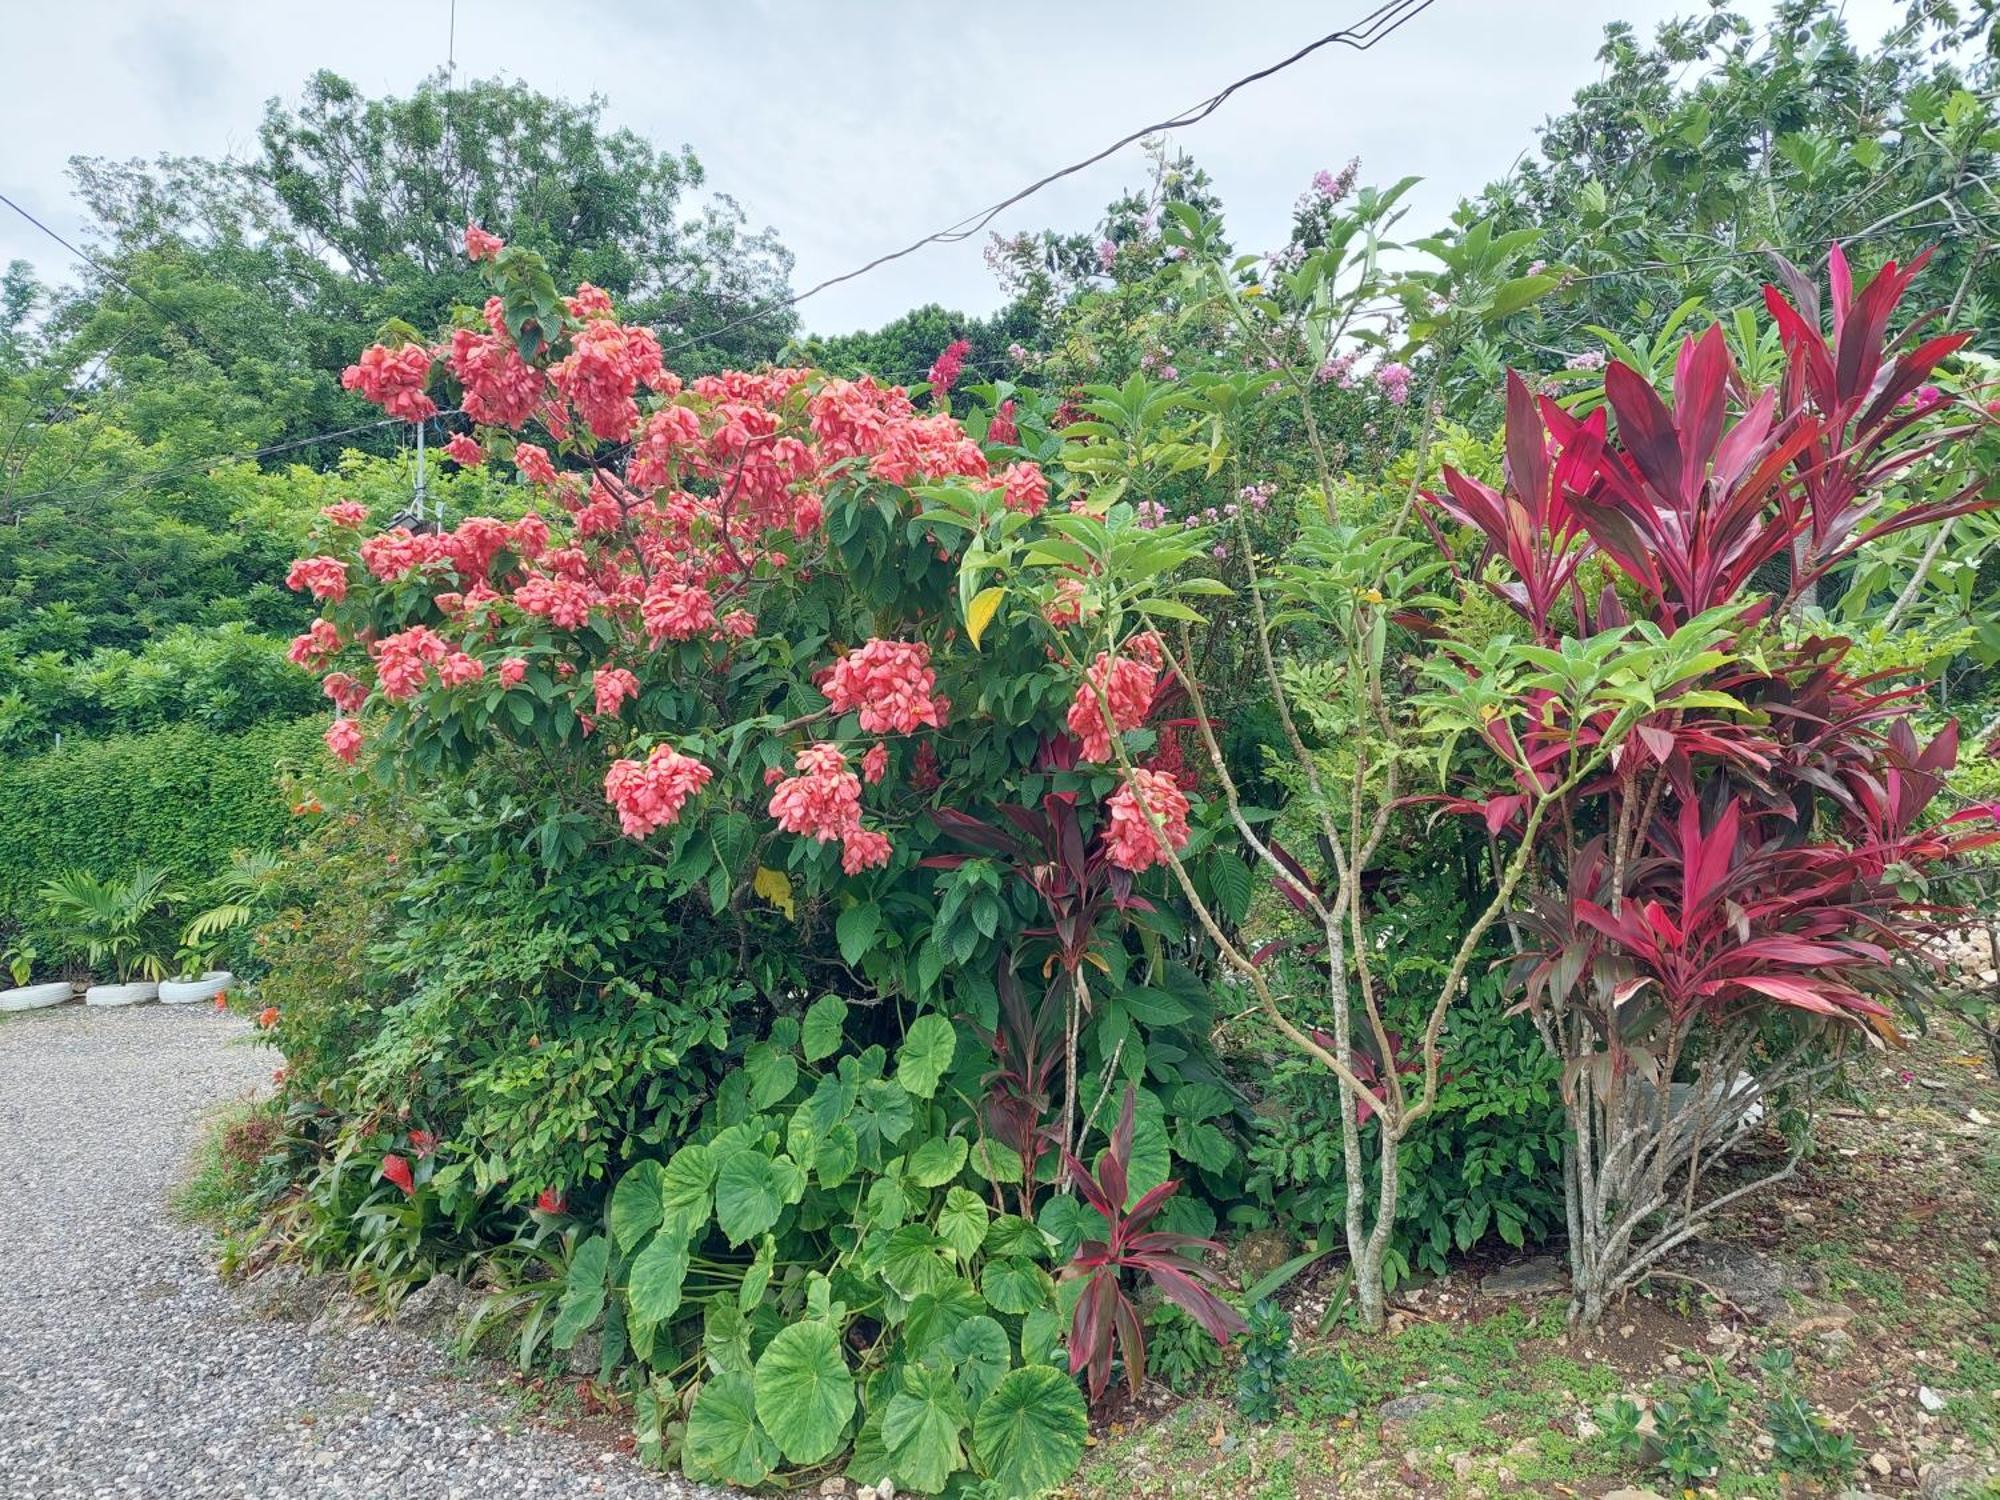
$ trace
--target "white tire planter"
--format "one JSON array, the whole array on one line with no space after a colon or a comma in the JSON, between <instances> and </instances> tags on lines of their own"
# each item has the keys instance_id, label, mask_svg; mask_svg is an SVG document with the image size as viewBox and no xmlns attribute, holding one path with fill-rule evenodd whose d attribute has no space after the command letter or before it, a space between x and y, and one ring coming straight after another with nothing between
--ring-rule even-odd
<instances>
[{"instance_id":1,"label":"white tire planter","mask_svg":"<svg viewBox=\"0 0 2000 1500\"><path fill-rule=\"evenodd\" d=\"M162 1004L187 1004L213 1000L218 995L228 990L233 983L233 975L226 971L208 971L200 979L163 981L159 986L158 998Z\"/></svg>"},{"instance_id":2,"label":"white tire planter","mask_svg":"<svg viewBox=\"0 0 2000 1500\"><path fill-rule=\"evenodd\" d=\"M152 1001L158 998L160 987L157 982L148 981L122 984L93 985L85 991L85 1004L89 1006L128 1006Z\"/></svg>"},{"instance_id":3,"label":"white tire planter","mask_svg":"<svg viewBox=\"0 0 2000 1500\"><path fill-rule=\"evenodd\" d=\"M42 1008L63 1003L74 997L74 988L67 980L0 990L0 1012L22 1011Z\"/></svg>"}]
</instances>

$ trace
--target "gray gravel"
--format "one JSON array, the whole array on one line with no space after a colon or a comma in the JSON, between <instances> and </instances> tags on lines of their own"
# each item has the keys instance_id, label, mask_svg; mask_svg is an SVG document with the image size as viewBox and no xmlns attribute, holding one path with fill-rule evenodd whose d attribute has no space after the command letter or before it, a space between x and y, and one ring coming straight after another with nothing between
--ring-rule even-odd
<instances>
[{"instance_id":1,"label":"gray gravel","mask_svg":"<svg viewBox=\"0 0 2000 1500\"><path fill-rule=\"evenodd\" d=\"M435 1343L379 1324L330 1333L254 1317L246 1294L217 1282L202 1233L175 1222L164 1204L206 1111L267 1081L274 1054L242 1043L247 1027L204 1006L95 1011L75 1006L0 1018L0 1177L7 1209L0 1231L0 1496L8 1500L168 1500L429 1500L572 1496L690 1500L701 1492L564 1434L526 1424L503 1400L493 1372L466 1374Z\"/></svg>"}]
</instances>

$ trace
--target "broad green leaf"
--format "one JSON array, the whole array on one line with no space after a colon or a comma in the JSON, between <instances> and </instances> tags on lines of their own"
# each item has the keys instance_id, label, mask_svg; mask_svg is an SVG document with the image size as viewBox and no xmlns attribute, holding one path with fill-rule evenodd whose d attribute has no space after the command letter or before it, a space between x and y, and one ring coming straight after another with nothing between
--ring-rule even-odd
<instances>
[{"instance_id":1,"label":"broad green leaf","mask_svg":"<svg viewBox=\"0 0 2000 1500\"><path fill-rule=\"evenodd\" d=\"M1076 1384L1060 1371L1042 1364L1013 1370L1003 1377L979 1409L974 1424L974 1451L980 1470L1007 1497L1039 1496L1059 1484L1074 1471L1081 1458L1088 1429L1086 1406Z\"/></svg>"},{"instance_id":2,"label":"broad green leaf","mask_svg":"<svg viewBox=\"0 0 2000 1500\"><path fill-rule=\"evenodd\" d=\"M1061 1332L1062 1318L1055 1308L1036 1308L1023 1318L1020 1338L1023 1361L1031 1364L1044 1362L1051 1357Z\"/></svg>"},{"instance_id":3,"label":"broad green leaf","mask_svg":"<svg viewBox=\"0 0 2000 1500\"><path fill-rule=\"evenodd\" d=\"M778 1450L757 1419L752 1378L746 1373L733 1372L715 1376L703 1385L690 1413L683 1448L683 1467L689 1479L720 1481L748 1488L761 1484L779 1460Z\"/></svg>"},{"instance_id":4,"label":"broad green leaf","mask_svg":"<svg viewBox=\"0 0 2000 1500\"><path fill-rule=\"evenodd\" d=\"M966 1408L952 1377L943 1371L919 1365L904 1369L901 1390L889 1400L884 1412L882 1435L892 1474L899 1487L931 1494L941 1491L951 1475L965 1464L960 1438L967 1421Z\"/></svg>"},{"instance_id":5,"label":"broad green leaf","mask_svg":"<svg viewBox=\"0 0 2000 1500\"><path fill-rule=\"evenodd\" d=\"M984 1200L964 1187L953 1187L947 1194L945 1203L937 1218L937 1232L963 1263L969 1262L984 1242L989 1222L989 1212Z\"/></svg>"},{"instance_id":6,"label":"broad green leaf","mask_svg":"<svg viewBox=\"0 0 2000 1500\"><path fill-rule=\"evenodd\" d=\"M634 1317L655 1324L671 1318L680 1310L683 1283L690 1263L689 1245L682 1238L668 1233L657 1234L632 1263L627 1278L627 1295Z\"/></svg>"},{"instance_id":7,"label":"broad green leaf","mask_svg":"<svg viewBox=\"0 0 2000 1500\"><path fill-rule=\"evenodd\" d=\"M884 1281L904 1297L912 1298L927 1292L936 1292L957 1280L953 1267L941 1254L942 1242L931 1230L920 1224L905 1224L888 1235L873 1255L873 1263Z\"/></svg>"},{"instance_id":8,"label":"broad green leaf","mask_svg":"<svg viewBox=\"0 0 2000 1500\"><path fill-rule=\"evenodd\" d=\"M793 1323L779 1331L757 1361L755 1369L756 1412L759 1420L776 1442L788 1462L801 1465L817 1463L837 1449L856 1404L855 1384L842 1355L837 1330L826 1322Z\"/></svg>"},{"instance_id":9,"label":"broad green leaf","mask_svg":"<svg viewBox=\"0 0 2000 1500\"><path fill-rule=\"evenodd\" d=\"M1048 1305L1051 1294L1051 1284L1047 1273L1030 1261L1008 1258L988 1262L981 1276L981 1291L990 1305L999 1312L1012 1315L1023 1315L1038 1306Z\"/></svg>"},{"instance_id":10,"label":"broad green leaf","mask_svg":"<svg viewBox=\"0 0 2000 1500\"><path fill-rule=\"evenodd\" d=\"M798 1078L797 1061L788 1053L779 1051L766 1042L752 1047L745 1059L744 1068L750 1079L752 1108L760 1111L768 1109L782 1102L792 1093Z\"/></svg>"},{"instance_id":11,"label":"broad green leaf","mask_svg":"<svg viewBox=\"0 0 2000 1500\"><path fill-rule=\"evenodd\" d=\"M926 1099L932 1096L953 1058L956 1039L952 1023L941 1015L926 1014L912 1023L897 1054L896 1080L912 1094Z\"/></svg>"},{"instance_id":12,"label":"broad green leaf","mask_svg":"<svg viewBox=\"0 0 2000 1500\"><path fill-rule=\"evenodd\" d=\"M663 1199L664 1169L658 1161L647 1159L634 1164L619 1181L612 1194L609 1210L610 1231L620 1250L628 1252L648 1233L660 1226L665 1214Z\"/></svg>"},{"instance_id":13,"label":"broad green leaf","mask_svg":"<svg viewBox=\"0 0 2000 1500\"><path fill-rule=\"evenodd\" d=\"M782 1186L771 1159L754 1149L741 1149L724 1158L717 1172L715 1186L715 1211L717 1223L732 1245L742 1245L773 1227L782 1208Z\"/></svg>"},{"instance_id":14,"label":"broad green leaf","mask_svg":"<svg viewBox=\"0 0 2000 1500\"><path fill-rule=\"evenodd\" d=\"M593 1235L580 1245L571 1259L550 1340L557 1350L567 1350L599 1318L607 1294L605 1282L611 1247L610 1241L600 1235Z\"/></svg>"},{"instance_id":15,"label":"broad green leaf","mask_svg":"<svg viewBox=\"0 0 2000 1500\"><path fill-rule=\"evenodd\" d=\"M956 1177L964 1165L967 1157L967 1145L963 1137L934 1137L924 1142L909 1157L906 1168L908 1174L920 1187L931 1188L942 1186Z\"/></svg>"},{"instance_id":16,"label":"broad green leaf","mask_svg":"<svg viewBox=\"0 0 2000 1500\"><path fill-rule=\"evenodd\" d=\"M850 1119L864 1163L879 1163L881 1147L885 1144L893 1146L907 1135L913 1125L914 1113L910 1095L899 1082L874 1078L862 1086Z\"/></svg>"},{"instance_id":17,"label":"broad green leaf","mask_svg":"<svg viewBox=\"0 0 2000 1500\"><path fill-rule=\"evenodd\" d=\"M825 995L816 1000L805 1013L802 1037L802 1048L807 1062L818 1062L832 1055L840 1047L848 1008L844 1001L835 996Z\"/></svg>"},{"instance_id":18,"label":"broad green leaf","mask_svg":"<svg viewBox=\"0 0 2000 1500\"><path fill-rule=\"evenodd\" d=\"M813 1161L813 1173L822 1187L837 1188L851 1176L858 1162L858 1145L854 1130L843 1121L833 1125L816 1143Z\"/></svg>"},{"instance_id":19,"label":"broad green leaf","mask_svg":"<svg viewBox=\"0 0 2000 1500\"><path fill-rule=\"evenodd\" d=\"M738 1293L739 1309L747 1313L762 1297L773 1275L776 1241L767 1234L746 1273Z\"/></svg>"},{"instance_id":20,"label":"broad green leaf","mask_svg":"<svg viewBox=\"0 0 2000 1500\"><path fill-rule=\"evenodd\" d=\"M1011 1346L1006 1332L998 1322L981 1313L963 1321L944 1342L945 1350L952 1360L959 1390L971 1408L976 1409L1011 1365Z\"/></svg>"},{"instance_id":21,"label":"broad green leaf","mask_svg":"<svg viewBox=\"0 0 2000 1500\"><path fill-rule=\"evenodd\" d=\"M661 1183L661 1198L665 1223L678 1226L682 1234L691 1234L707 1220L710 1212L710 1197L715 1178L712 1154L708 1146L696 1144L682 1147L666 1164Z\"/></svg>"},{"instance_id":22,"label":"broad green leaf","mask_svg":"<svg viewBox=\"0 0 2000 1500\"><path fill-rule=\"evenodd\" d=\"M857 965L874 943L881 924L881 910L874 902L866 902L849 907L841 912L836 921L836 937L843 959L850 965Z\"/></svg>"},{"instance_id":23,"label":"broad green leaf","mask_svg":"<svg viewBox=\"0 0 2000 1500\"><path fill-rule=\"evenodd\" d=\"M1048 1238L1035 1222L1017 1215L1001 1214L993 1218L983 1246L989 1255L1023 1257L1045 1261L1049 1255ZM1101 1226L1103 1221L1099 1218L1095 1222Z\"/></svg>"}]
</instances>

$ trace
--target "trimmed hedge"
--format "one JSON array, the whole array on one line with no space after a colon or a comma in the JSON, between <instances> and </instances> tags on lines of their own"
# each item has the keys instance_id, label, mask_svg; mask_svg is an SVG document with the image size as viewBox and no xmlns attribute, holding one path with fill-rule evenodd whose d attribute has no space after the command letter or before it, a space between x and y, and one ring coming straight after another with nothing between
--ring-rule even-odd
<instances>
[{"instance_id":1,"label":"trimmed hedge","mask_svg":"<svg viewBox=\"0 0 2000 1500\"><path fill-rule=\"evenodd\" d=\"M300 764L317 752L318 720L282 720L229 736L186 724L151 733L81 740L0 766L0 932L36 928L42 918L35 892L50 875L73 865L109 878L143 865L164 866L187 884L204 880L226 864L233 850L276 846L286 837L290 821L278 779L280 767Z\"/></svg>"}]
</instances>

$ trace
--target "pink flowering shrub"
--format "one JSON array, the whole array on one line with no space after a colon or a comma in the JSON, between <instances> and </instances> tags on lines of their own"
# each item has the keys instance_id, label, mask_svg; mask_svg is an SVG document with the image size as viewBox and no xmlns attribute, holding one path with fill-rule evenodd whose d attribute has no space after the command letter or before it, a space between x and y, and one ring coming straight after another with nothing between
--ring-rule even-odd
<instances>
[{"instance_id":1,"label":"pink flowering shrub","mask_svg":"<svg viewBox=\"0 0 2000 1500\"><path fill-rule=\"evenodd\" d=\"M450 774L510 775L546 812L531 847L575 856L591 846L590 818L648 847L672 875L670 895L692 892L754 924L781 921L772 890L897 913L845 961L883 987L928 992L938 983L932 850L938 808L992 809L1040 795L1049 746L1115 864L1136 874L1161 859L1147 807L1176 849L1189 841L1191 803L1171 776L1140 768L1134 793L1117 767L1117 751L1145 757L1163 685L1159 650L1145 631L1079 670L1075 633L1094 614L1073 577L1044 610L980 615L960 588L960 561L980 536L1091 511L1018 448L1014 405L988 415L983 445L944 404L967 350L943 351L925 410L901 387L789 368L681 377L651 329L620 322L610 296L588 283L560 297L536 260L474 227L465 245L494 288L475 327L453 327L438 344L371 348L349 370L348 385L396 416L449 415L443 455L487 486L488 513L367 533L365 511L341 505L286 581L323 608L292 659L320 675L336 715L326 743L337 759L426 789ZM916 522L943 495L975 507L976 520ZM1000 939L991 916L949 951L965 957Z\"/></svg>"}]
</instances>

